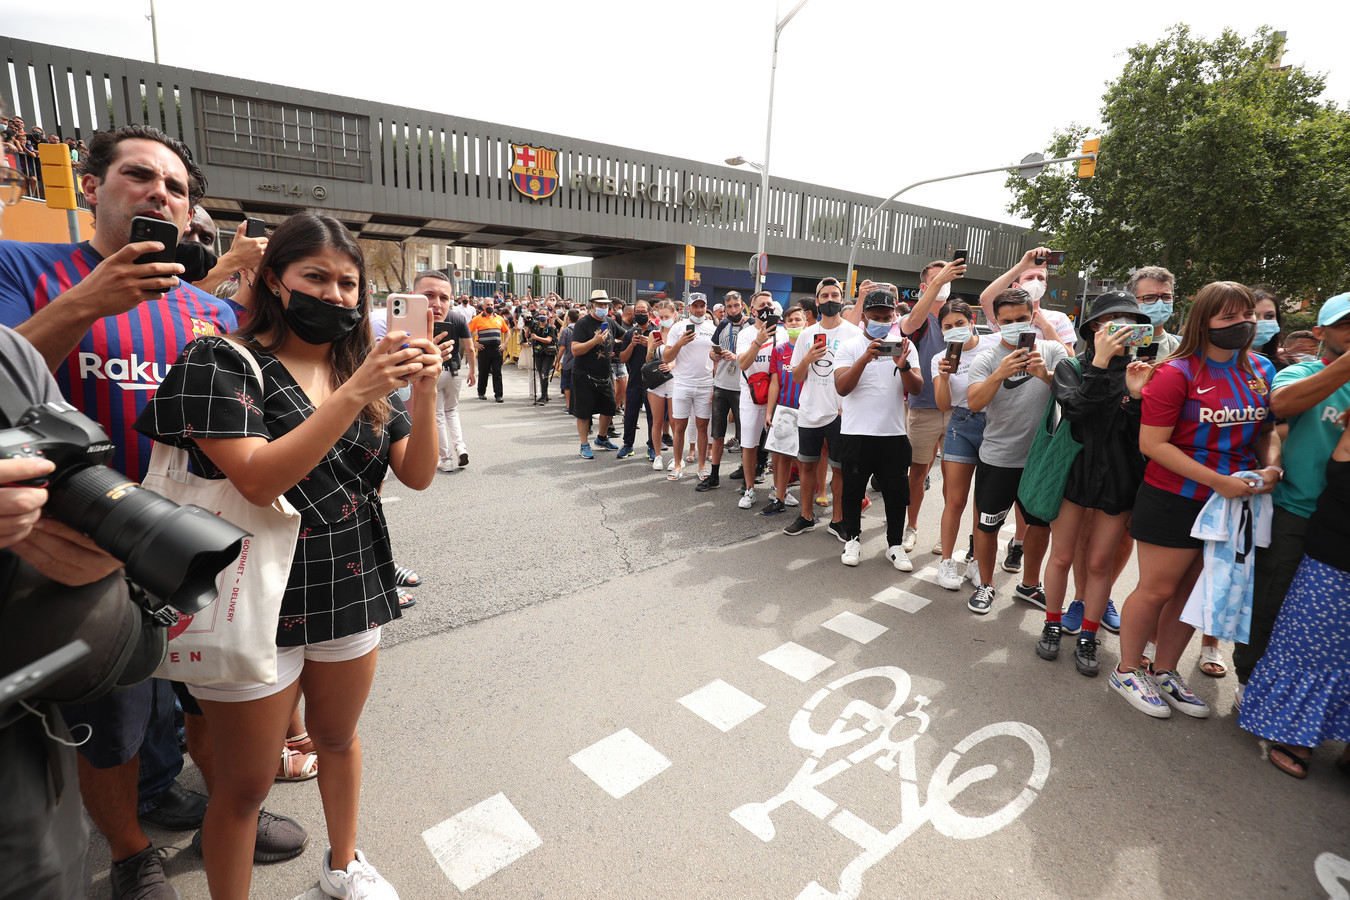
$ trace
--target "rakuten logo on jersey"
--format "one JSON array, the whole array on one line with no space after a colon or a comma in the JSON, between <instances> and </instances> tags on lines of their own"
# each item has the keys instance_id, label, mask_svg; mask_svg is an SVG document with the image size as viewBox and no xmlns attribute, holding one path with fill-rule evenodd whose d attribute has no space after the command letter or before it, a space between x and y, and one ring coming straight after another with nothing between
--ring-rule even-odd
<instances>
[{"instance_id":1,"label":"rakuten logo on jersey","mask_svg":"<svg viewBox=\"0 0 1350 900\"><path fill-rule=\"evenodd\" d=\"M103 360L95 353L81 352L79 356L79 378L83 380L90 377L100 380L109 380L124 390L143 391L151 391L157 388L167 372L167 364L155 363L139 359L136 354L132 354L129 360L117 358Z\"/></svg>"},{"instance_id":2,"label":"rakuten logo on jersey","mask_svg":"<svg viewBox=\"0 0 1350 900\"><path fill-rule=\"evenodd\" d=\"M1235 409L1212 409L1207 407L1200 409L1198 422L1222 426L1241 425L1261 422L1268 416L1268 409L1263 407L1259 408L1247 407Z\"/></svg>"}]
</instances>

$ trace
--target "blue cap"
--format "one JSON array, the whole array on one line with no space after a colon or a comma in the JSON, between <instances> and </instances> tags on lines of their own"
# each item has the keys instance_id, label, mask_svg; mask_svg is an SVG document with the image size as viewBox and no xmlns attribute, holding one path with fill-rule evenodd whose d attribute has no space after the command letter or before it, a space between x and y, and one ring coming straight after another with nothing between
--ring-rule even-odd
<instances>
[{"instance_id":1,"label":"blue cap","mask_svg":"<svg viewBox=\"0 0 1350 900\"><path fill-rule=\"evenodd\" d=\"M1346 292L1328 299L1319 311L1317 322L1318 326L1325 326L1334 324L1350 313L1350 292Z\"/></svg>"}]
</instances>

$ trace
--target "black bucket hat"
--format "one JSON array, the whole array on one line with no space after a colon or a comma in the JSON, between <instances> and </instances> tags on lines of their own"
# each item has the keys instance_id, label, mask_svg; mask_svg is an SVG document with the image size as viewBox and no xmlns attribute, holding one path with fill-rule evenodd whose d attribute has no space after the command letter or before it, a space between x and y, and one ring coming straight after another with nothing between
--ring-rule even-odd
<instances>
[{"instance_id":1,"label":"black bucket hat","mask_svg":"<svg viewBox=\"0 0 1350 900\"><path fill-rule=\"evenodd\" d=\"M1092 305L1088 314L1080 318L1077 331L1083 340L1088 340L1091 333L1087 326L1090 322L1108 315L1116 315L1122 313L1131 313L1139 324L1151 324L1151 319L1141 311L1137 299L1131 294L1124 291L1111 291L1098 296Z\"/></svg>"}]
</instances>

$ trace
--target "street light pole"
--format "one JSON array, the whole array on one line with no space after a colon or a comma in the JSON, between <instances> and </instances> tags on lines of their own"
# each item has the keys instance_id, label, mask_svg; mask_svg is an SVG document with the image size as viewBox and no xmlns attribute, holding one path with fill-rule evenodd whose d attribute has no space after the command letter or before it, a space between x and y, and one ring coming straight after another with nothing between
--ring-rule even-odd
<instances>
[{"instance_id":1,"label":"street light pole","mask_svg":"<svg viewBox=\"0 0 1350 900\"><path fill-rule=\"evenodd\" d=\"M859 228L851 244L849 260L842 284L850 284L859 241L870 225L887 205L902 194L918 186L975 175L1002 172L1029 172L1028 177L1033 177L1046 165L1097 158L1097 152L1046 160L1027 157L1021 163L987 169L977 170L921 180L900 189L876 206Z\"/></svg>"},{"instance_id":2,"label":"street light pole","mask_svg":"<svg viewBox=\"0 0 1350 900\"><path fill-rule=\"evenodd\" d=\"M780 20L775 23L773 43L766 129L764 161L761 171L761 187L759 209L759 230L757 248L757 260L762 260L766 249L770 158L773 106L779 38L784 28L806 4L809 0L801 0ZM762 266L757 264L755 276L756 291L761 291L763 284Z\"/></svg>"},{"instance_id":3,"label":"street light pole","mask_svg":"<svg viewBox=\"0 0 1350 900\"><path fill-rule=\"evenodd\" d=\"M151 22L154 59L155 64L159 64L160 61L159 54L157 28L157 22L155 12L154 0L150 0L149 4L150 8L150 15L146 17Z\"/></svg>"}]
</instances>

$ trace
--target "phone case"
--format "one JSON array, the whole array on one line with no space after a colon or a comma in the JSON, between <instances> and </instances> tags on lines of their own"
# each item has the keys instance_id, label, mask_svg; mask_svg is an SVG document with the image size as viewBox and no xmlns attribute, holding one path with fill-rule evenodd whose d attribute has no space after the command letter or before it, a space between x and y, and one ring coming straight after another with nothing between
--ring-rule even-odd
<instances>
[{"instance_id":1,"label":"phone case","mask_svg":"<svg viewBox=\"0 0 1350 900\"><path fill-rule=\"evenodd\" d=\"M429 304L428 298L424 295L400 294L390 294L387 299L388 332L401 331L407 332L414 339L424 339L428 337L426 317Z\"/></svg>"}]
</instances>

